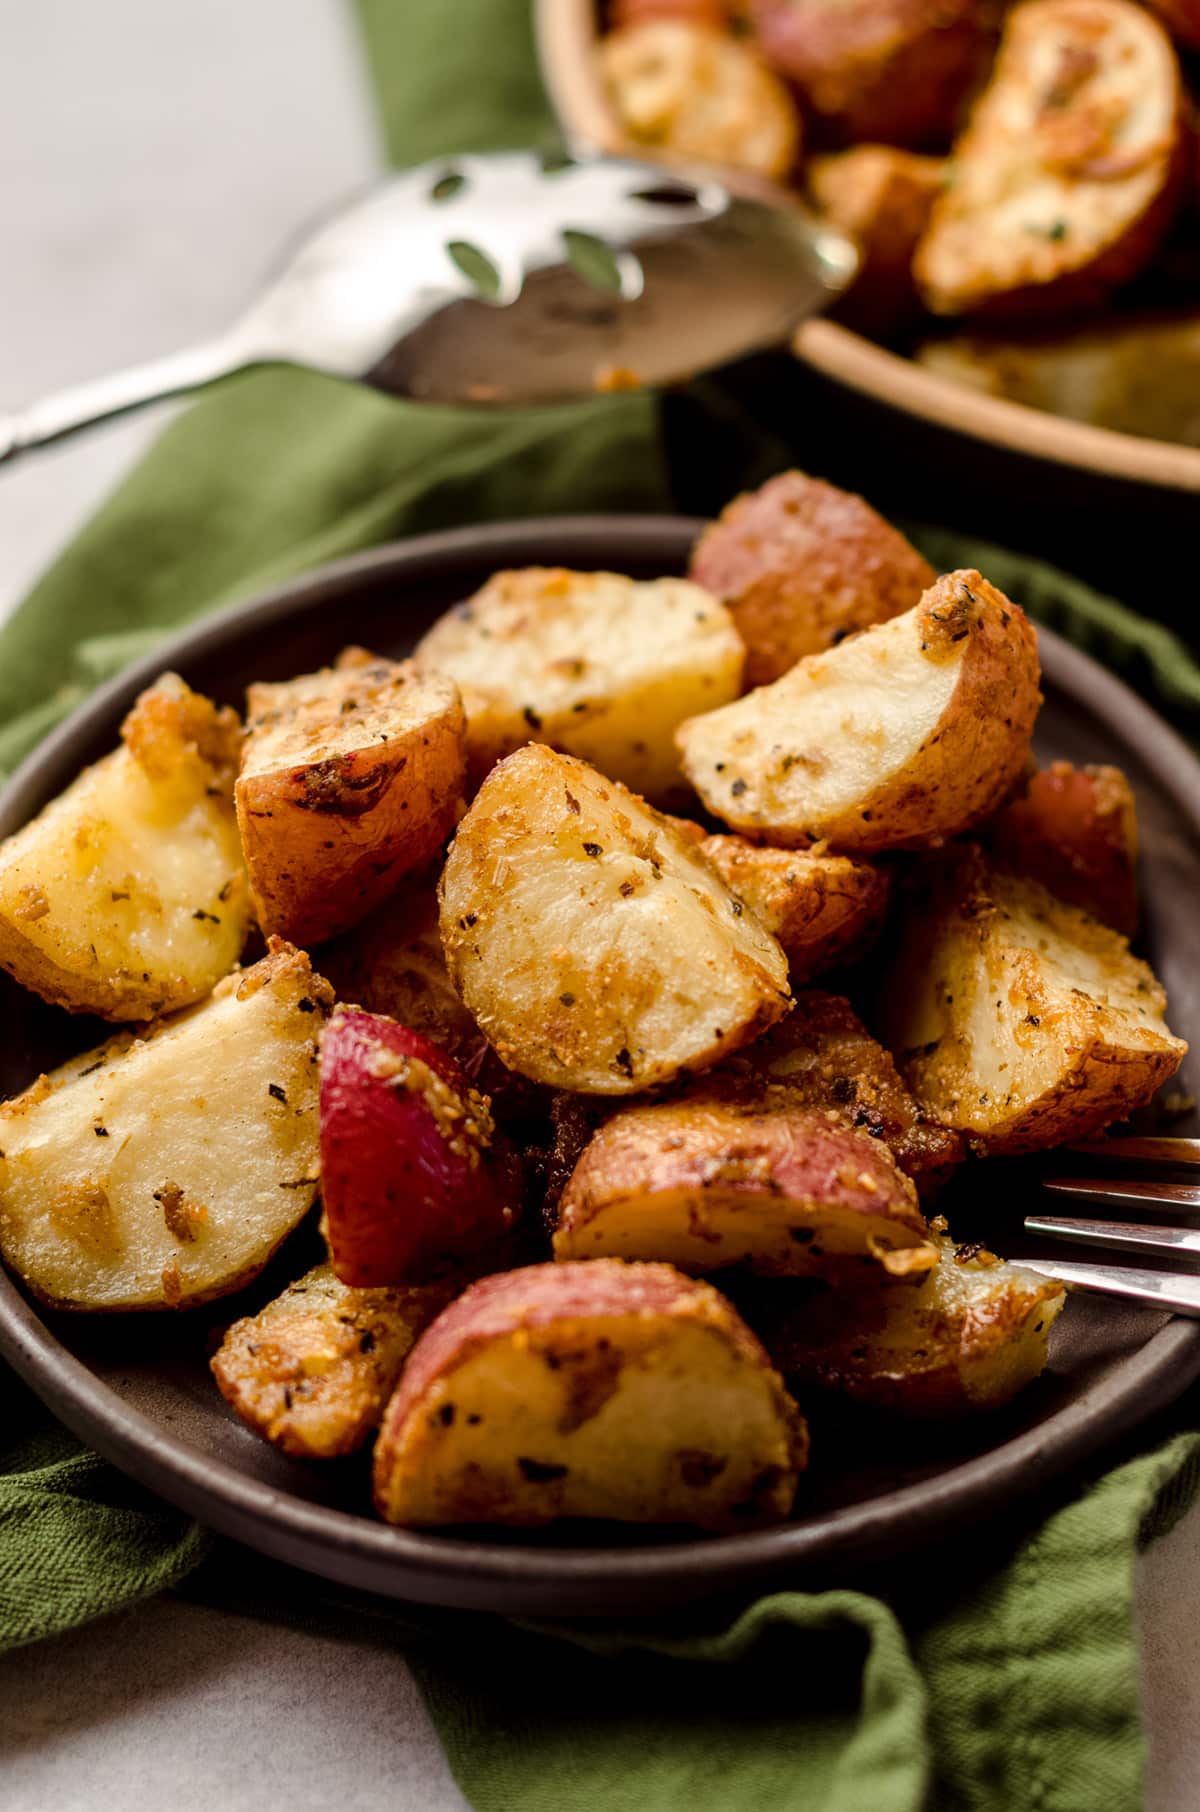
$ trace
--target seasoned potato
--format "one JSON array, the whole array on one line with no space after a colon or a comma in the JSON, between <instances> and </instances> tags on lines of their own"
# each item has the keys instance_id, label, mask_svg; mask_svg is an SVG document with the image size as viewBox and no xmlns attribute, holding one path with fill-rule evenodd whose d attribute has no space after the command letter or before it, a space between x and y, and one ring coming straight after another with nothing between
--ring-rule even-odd
<instances>
[{"instance_id":1,"label":"seasoned potato","mask_svg":"<svg viewBox=\"0 0 1200 1812\"><path fill-rule=\"evenodd\" d=\"M134 1037L127 1033L61 1067L0 1108L0 1252L36 1296L58 1307L85 1309L175 1308L218 1297L252 1280L310 1207L318 1191L317 1036L332 1001L332 992L301 953L276 941L269 957L220 983L209 1000Z\"/></svg>"},{"instance_id":2,"label":"seasoned potato","mask_svg":"<svg viewBox=\"0 0 1200 1812\"><path fill-rule=\"evenodd\" d=\"M980 392L1096 426L1145 437L1200 447L1200 313L1191 305L1165 313L1123 313L1086 324L1076 319L1052 331L954 335L925 342L915 350L916 361L934 374Z\"/></svg>"},{"instance_id":3,"label":"seasoned potato","mask_svg":"<svg viewBox=\"0 0 1200 1812\"><path fill-rule=\"evenodd\" d=\"M249 897L233 808L238 729L236 715L191 692L177 676L167 673L139 698L122 727L120 748L87 769L33 821L0 845L0 963L24 986L71 1012L96 1014L111 1020L144 1020L204 997L238 960L250 920Z\"/></svg>"},{"instance_id":4,"label":"seasoned potato","mask_svg":"<svg viewBox=\"0 0 1200 1812\"><path fill-rule=\"evenodd\" d=\"M444 615L415 652L419 666L449 675L460 687L467 715L468 758L473 781L481 781L496 761L534 739L566 750L648 797L663 798L682 785L673 732L686 716L735 699L741 689L744 647L725 609L697 586L672 577L642 582L611 574L535 568L496 574L471 600Z\"/></svg>"},{"instance_id":5,"label":"seasoned potato","mask_svg":"<svg viewBox=\"0 0 1200 1812\"><path fill-rule=\"evenodd\" d=\"M850 963L867 950L881 931L890 894L890 873L870 863L819 849L807 851L764 848L737 836L710 835L698 846L731 890L779 942L789 960L793 986L836 964Z\"/></svg>"},{"instance_id":6,"label":"seasoned potato","mask_svg":"<svg viewBox=\"0 0 1200 1812\"><path fill-rule=\"evenodd\" d=\"M1021 796L1008 804L989 827L988 842L997 861L1041 882L1049 891L1130 937L1136 932L1139 913L1136 870L1138 843L1136 804L1128 781L1119 768L1103 765L1081 767L1060 760L1033 775Z\"/></svg>"},{"instance_id":7,"label":"seasoned potato","mask_svg":"<svg viewBox=\"0 0 1200 1812\"><path fill-rule=\"evenodd\" d=\"M450 1056L474 1073L487 1046L482 1033L456 993L447 973L439 928L436 870L409 877L359 925L321 949L320 967L340 998L397 1021L439 1044Z\"/></svg>"},{"instance_id":8,"label":"seasoned potato","mask_svg":"<svg viewBox=\"0 0 1200 1812\"><path fill-rule=\"evenodd\" d=\"M210 1365L223 1396L247 1426L284 1452L303 1459L335 1458L359 1449L377 1428L413 1343L456 1293L452 1284L360 1290L341 1283L330 1266L321 1265L306 1273L257 1314L233 1323Z\"/></svg>"},{"instance_id":9,"label":"seasoned potato","mask_svg":"<svg viewBox=\"0 0 1200 1812\"><path fill-rule=\"evenodd\" d=\"M424 1282L446 1273L497 1266L506 1259L522 1196L522 1175L516 1154L494 1122L489 1099L474 1089L457 1063L420 1034L381 1016L339 1006L324 1032L320 1063L320 1146L324 1222L334 1269L345 1283L366 1287Z\"/></svg>"},{"instance_id":10,"label":"seasoned potato","mask_svg":"<svg viewBox=\"0 0 1200 1812\"><path fill-rule=\"evenodd\" d=\"M786 86L746 44L709 25L680 18L659 18L631 24L606 36L600 44L600 74L620 125L631 140L679 158L707 164L728 165L771 179L786 177L798 161L801 149L801 116Z\"/></svg>"},{"instance_id":11,"label":"seasoned potato","mask_svg":"<svg viewBox=\"0 0 1200 1812\"><path fill-rule=\"evenodd\" d=\"M494 1523L533 1527L561 1517L600 1518L630 1523L691 1524L717 1532L756 1527L787 1516L807 1453L807 1430L757 1341L721 1295L665 1266L603 1262L539 1266L485 1278L451 1305L418 1342L390 1405L375 1450L375 1498L384 1519L403 1524Z\"/></svg>"},{"instance_id":12,"label":"seasoned potato","mask_svg":"<svg viewBox=\"0 0 1200 1812\"><path fill-rule=\"evenodd\" d=\"M913 1275L936 1261L913 1185L899 1170L885 1145L816 1109L738 1101L700 1085L680 1101L626 1106L611 1116L590 1141L561 1197L553 1251L562 1260L614 1257L662 1260L699 1275L737 1264L765 1274L793 1275L878 1268L895 1275Z\"/></svg>"},{"instance_id":13,"label":"seasoned potato","mask_svg":"<svg viewBox=\"0 0 1200 1812\"><path fill-rule=\"evenodd\" d=\"M1063 1286L1003 1261L978 1245L957 1246L945 1235L945 1222L934 1222L940 1260L913 1289L885 1285L856 1292L851 1298L814 1280L798 1289L775 1284L738 1300L776 1365L796 1388L811 1384L886 1411L914 1417L943 1418L1003 1406L1038 1376L1046 1365L1048 1333L1066 1301Z\"/></svg>"},{"instance_id":14,"label":"seasoned potato","mask_svg":"<svg viewBox=\"0 0 1200 1812\"><path fill-rule=\"evenodd\" d=\"M1036 637L1023 612L973 570L942 577L913 609L797 665L773 684L682 726L678 735L685 771L709 809L739 831L784 847L824 841L840 849L866 852L936 844L986 819L1003 802L1023 768L1040 699Z\"/></svg>"},{"instance_id":15,"label":"seasoned potato","mask_svg":"<svg viewBox=\"0 0 1200 1812\"><path fill-rule=\"evenodd\" d=\"M795 470L777 475L755 491L737 497L697 542L691 559L690 576L726 604L746 648L745 685L758 687L781 676L804 656L825 651L851 634L911 609L937 577L922 556L861 498Z\"/></svg>"},{"instance_id":16,"label":"seasoned potato","mask_svg":"<svg viewBox=\"0 0 1200 1812\"><path fill-rule=\"evenodd\" d=\"M237 815L257 913L264 930L306 945L332 936L361 920L409 872L423 867L442 846L460 810L465 768L465 719L456 686L446 678L348 648L335 667L281 684L255 684L248 692L249 719L236 792Z\"/></svg>"},{"instance_id":17,"label":"seasoned potato","mask_svg":"<svg viewBox=\"0 0 1200 1812\"><path fill-rule=\"evenodd\" d=\"M798 995L793 1012L763 1039L739 1053L701 1086L718 1084L736 1098L768 1108L819 1108L828 1116L835 1113L888 1147L901 1170L912 1179L924 1200L936 1194L965 1156L961 1136L931 1119L903 1082L891 1054L872 1038L845 998L811 989Z\"/></svg>"},{"instance_id":18,"label":"seasoned potato","mask_svg":"<svg viewBox=\"0 0 1200 1812\"><path fill-rule=\"evenodd\" d=\"M857 241L861 260L857 276L837 307L838 319L858 331L879 339L890 336L919 311L912 269L913 256L947 176L947 161L876 144L863 144L810 160L806 172L807 194L819 213Z\"/></svg>"},{"instance_id":19,"label":"seasoned potato","mask_svg":"<svg viewBox=\"0 0 1200 1812\"><path fill-rule=\"evenodd\" d=\"M1026 0L1011 11L992 77L954 151L954 181L936 203L913 265L924 304L935 314L1014 314L1093 305L1147 264L1170 222L1183 190L1187 159L1179 65L1166 33L1149 13L1129 0Z\"/></svg>"},{"instance_id":20,"label":"seasoned potato","mask_svg":"<svg viewBox=\"0 0 1200 1812\"><path fill-rule=\"evenodd\" d=\"M994 6L977 0L750 0L749 9L757 41L768 62L800 87L806 106L826 141L872 140L901 145L942 145L951 134L965 95L989 47Z\"/></svg>"},{"instance_id":21,"label":"seasoned potato","mask_svg":"<svg viewBox=\"0 0 1200 1812\"><path fill-rule=\"evenodd\" d=\"M883 994L883 1036L915 1094L932 1115L966 1135L974 1148L986 1152L1022 1152L1087 1138L1144 1105L1177 1069L1188 1047L1164 1024L1165 994L1146 964L1131 955L1125 939L1029 879L989 867L977 849L952 849L928 867L927 892L912 902L891 981Z\"/></svg>"},{"instance_id":22,"label":"seasoned potato","mask_svg":"<svg viewBox=\"0 0 1200 1812\"><path fill-rule=\"evenodd\" d=\"M640 799L571 756L530 744L494 768L456 832L441 882L441 930L451 979L505 1064L539 1082L593 1094L628 1094L668 1080L684 1068L705 1067L765 1030L788 1008L787 963L781 948L729 892L699 851Z\"/></svg>"}]
</instances>

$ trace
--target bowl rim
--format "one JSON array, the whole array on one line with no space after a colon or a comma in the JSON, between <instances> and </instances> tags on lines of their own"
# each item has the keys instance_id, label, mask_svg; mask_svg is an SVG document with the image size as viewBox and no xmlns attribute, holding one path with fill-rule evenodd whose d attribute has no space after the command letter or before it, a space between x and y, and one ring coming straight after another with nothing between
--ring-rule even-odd
<instances>
[{"instance_id":1,"label":"bowl rim","mask_svg":"<svg viewBox=\"0 0 1200 1812\"><path fill-rule=\"evenodd\" d=\"M1170 491L1200 492L1200 449L1074 421L1003 398L988 396L952 381L834 321L817 318L802 324L792 339L792 349L802 362L824 377L935 426L1030 459ZM645 149L624 138L597 73L593 51L598 35L596 0L534 0L535 36L543 81L568 142L579 147L644 156Z\"/></svg>"},{"instance_id":2,"label":"bowl rim","mask_svg":"<svg viewBox=\"0 0 1200 1812\"><path fill-rule=\"evenodd\" d=\"M931 1477L797 1522L743 1534L658 1545L562 1548L462 1539L397 1528L299 1497L208 1454L127 1402L63 1344L7 1273L0 1272L0 1352L70 1428L127 1473L221 1533L329 1578L408 1600L498 1611L592 1614L669 1605L798 1572L810 1565L912 1546L953 1522L986 1513L1076 1465L1169 1403L1200 1373L1200 1321L1169 1319L1115 1370L1030 1428ZM302 614L325 611L382 579L408 586L463 565L533 563L551 548L558 562L584 564L599 546L620 547L623 558L670 567L681 564L704 523L674 516L593 515L540 518L440 532L371 550L309 572L187 627L95 692L24 761L0 794L0 835L8 834L46 795L47 771L77 763L77 746L111 733L135 695L168 666L183 671L253 633ZM1135 744L1142 762L1200 837L1200 762L1171 728L1109 671L1051 632L1038 628L1046 677L1053 686Z\"/></svg>"}]
</instances>

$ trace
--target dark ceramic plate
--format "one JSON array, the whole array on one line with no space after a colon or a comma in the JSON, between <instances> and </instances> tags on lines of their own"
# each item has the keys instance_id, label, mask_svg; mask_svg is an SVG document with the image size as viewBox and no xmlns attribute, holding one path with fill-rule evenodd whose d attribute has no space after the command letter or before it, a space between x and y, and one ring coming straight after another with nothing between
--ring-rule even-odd
<instances>
[{"instance_id":1,"label":"dark ceramic plate","mask_svg":"<svg viewBox=\"0 0 1200 1812\"><path fill-rule=\"evenodd\" d=\"M208 1332L230 1318L229 1305L172 1318L51 1316L0 1276L0 1350L67 1424L121 1468L212 1526L274 1556L338 1581L409 1600L531 1614L611 1614L692 1602L701 1596L893 1553L1043 1485L1165 1405L1200 1372L1200 1325L1093 1299L1075 1299L1055 1328L1049 1372L1011 1408L958 1431L898 1431L840 1416L815 1430L815 1467L803 1484L794 1521L776 1530L713 1540L575 1530L528 1537L415 1533L384 1527L369 1515L365 1462L312 1467L277 1454L234 1422L211 1382L206 1365ZM327 661L349 638L400 655L434 616L504 565L557 564L651 575L681 570L699 524L678 519L588 518L482 528L429 537L342 562L188 631L95 696L35 752L0 798L0 836L15 830L116 739L119 720L137 692L165 667L175 667L197 688L236 704L250 678L283 678ZM1200 967L1195 960L1196 901L1200 900L1200 767L1182 743L1116 679L1052 635L1042 634L1046 700L1037 739L1041 756L1119 762L1139 796L1149 954L1171 993L1173 1027L1200 1046ZM0 1093L9 1094L70 1052L97 1041L103 1030L44 1007L0 977ZM986 1176L1007 1224L1017 1228L1033 1184L1026 1169L981 1165L971 1194ZM254 1306L303 1266L293 1249L237 1308Z\"/></svg>"}]
</instances>

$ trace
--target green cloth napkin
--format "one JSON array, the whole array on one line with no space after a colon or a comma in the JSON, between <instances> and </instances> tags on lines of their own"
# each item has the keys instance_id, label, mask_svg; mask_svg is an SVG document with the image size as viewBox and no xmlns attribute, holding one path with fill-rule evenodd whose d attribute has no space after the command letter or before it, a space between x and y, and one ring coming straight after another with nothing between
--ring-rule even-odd
<instances>
[{"instance_id":1,"label":"green cloth napkin","mask_svg":"<svg viewBox=\"0 0 1200 1812\"><path fill-rule=\"evenodd\" d=\"M1040 1527L1010 1516L868 1583L831 1576L822 1593L780 1590L756 1602L656 1626L549 1630L484 1618L413 1612L315 1585L205 1535L84 1451L5 1373L7 1415L0 1453L0 1648L29 1643L173 1586L216 1604L401 1649L417 1672L458 1782L480 1812L918 1812L919 1808L1055 1812L1140 1807L1142 1758L1131 1603L1136 1552L1192 1503L1200 1476L1200 1435L1144 1431L1149 1451L1061 1489ZM234 380L181 416L0 633L0 767L10 766L89 689L185 622L326 559L406 533L465 522L568 510L691 507L710 495L715 469L748 483L795 457L819 470L820 423L798 430L793 448L762 434L736 378L691 387L685 433L671 434L670 410L641 395L505 420L417 410L313 376L277 368ZM392 155L407 161L473 145L538 141L549 132L524 0L359 0ZM1120 670L1195 736L1200 735L1200 669L1173 635L1037 563L939 531L920 532L939 565L978 564L1040 617Z\"/></svg>"}]
</instances>

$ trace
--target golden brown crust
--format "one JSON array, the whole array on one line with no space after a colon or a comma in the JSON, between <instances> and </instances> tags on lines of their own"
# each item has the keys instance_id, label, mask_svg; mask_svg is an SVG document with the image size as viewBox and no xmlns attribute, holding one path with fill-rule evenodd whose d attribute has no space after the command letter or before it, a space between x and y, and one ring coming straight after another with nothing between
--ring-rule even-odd
<instances>
[{"instance_id":1,"label":"golden brown crust","mask_svg":"<svg viewBox=\"0 0 1200 1812\"><path fill-rule=\"evenodd\" d=\"M749 0L757 42L770 63L798 86L824 142L872 140L899 145L940 148L949 138L967 92L989 48L995 8L975 0Z\"/></svg>"},{"instance_id":2,"label":"golden brown crust","mask_svg":"<svg viewBox=\"0 0 1200 1812\"><path fill-rule=\"evenodd\" d=\"M1024 767L1040 698L1036 634L1022 611L972 569L940 578L914 609L868 630L821 655L807 657L774 683L679 728L684 770L709 809L742 834L788 848L826 841L833 848L861 853L935 845L985 820L1004 802Z\"/></svg>"},{"instance_id":3,"label":"golden brown crust","mask_svg":"<svg viewBox=\"0 0 1200 1812\"><path fill-rule=\"evenodd\" d=\"M716 1531L759 1526L787 1515L807 1450L807 1430L756 1339L722 1296L665 1266L601 1260L586 1264L538 1266L483 1279L449 1307L418 1342L388 1410L375 1451L375 1504L387 1521L420 1525L473 1522L536 1526L566 1515L649 1523L689 1523Z\"/></svg>"},{"instance_id":4,"label":"golden brown crust","mask_svg":"<svg viewBox=\"0 0 1200 1812\"><path fill-rule=\"evenodd\" d=\"M393 662L350 649L336 667L280 684L253 685L248 693L249 717L235 794L239 826L257 911L262 928L304 944L319 942L357 923L408 873L425 865L443 845L460 811L465 769L465 720L457 689L451 680L417 671L413 662Z\"/></svg>"},{"instance_id":5,"label":"golden brown crust","mask_svg":"<svg viewBox=\"0 0 1200 1812\"><path fill-rule=\"evenodd\" d=\"M363 1445L377 1426L413 1343L456 1293L450 1284L406 1288L356 1289L341 1283L328 1264L306 1273L258 1313L231 1325L210 1365L223 1396L247 1426L287 1454L306 1459L327 1459L349 1454Z\"/></svg>"},{"instance_id":6,"label":"golden brown crust","mask_svg":"<svg viewBox=\"0 0 1200 1812\"><path fill-rule=\"evenodd\" d=\"M955 181L935 205L913 266L925 304L936 314L1016 315L1092 305L1140 270L1154 253L1183 195L1188 157L1178 62L1164 31L1148 12L1126 0L1025 0L1010 13L992 77L954 151Z\"/></svg>"},{"instance_id":7,"label":"golden brown crust","mask_svg":"<svg viewBox=\"0 0 1200 1812\"><path fill-rule=\"evenodd\" d=\"M798 162L801 146L800 115L788 89L748 45L706 25L677 17L651 19L616 30L600 42L600 69L611 103L628 137L668 156L745 169L768 178L784 178Z\"/></svg>"},{"instance_id":8,"label":"golden brown crust","mask_svg":"<svg viewBox=\"0 0 1200 1812\"><path fill-rule=\"evenodd\" d=\"M827 649L851 634L911 609L935 579L934 571L906 539L859 497L793 469L732 501L697 543L691 558L690 577L725 603L747 648L745 682L748 688L770 683L804 657Z\"/></svg>"},{"instance_id":9,"label":"golden brown crust","mask_svg":"<svg viewBox=\"0 0 1200 1812\"><path fill-rule=\"evenodd\" d=\"M890 871L873 864L819 849L808 851L770 849L736 836L710 835L698 846L738 899L751 909L782 947L789 962L793 987L836 965L854 962L870 948L882 929L891 890Z\"/></svg>"},{"instance_id":10,"label":"golden brown crust","mask_svg":"<svg viewBox=\"0 0 1200 1812\"><path fill-rule=\"evenodd\" d=\"M930 1114L960 1131L979 1152L1020 1153L1088 1138L1145 1105L1178 1068L1188 1046L1170 1033L1163 1016L1167 998L1147 965L1131 955L1126 939L1028 879L988 865L980 851L962 845L927 863L922 890L911 898L892 978L883 991L883 1035L909 1085Z\"/></svg>"}]
</instances>

